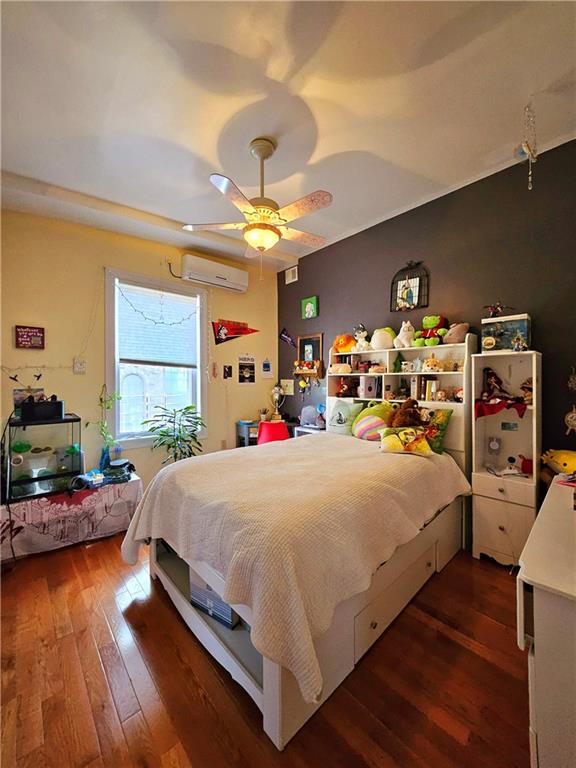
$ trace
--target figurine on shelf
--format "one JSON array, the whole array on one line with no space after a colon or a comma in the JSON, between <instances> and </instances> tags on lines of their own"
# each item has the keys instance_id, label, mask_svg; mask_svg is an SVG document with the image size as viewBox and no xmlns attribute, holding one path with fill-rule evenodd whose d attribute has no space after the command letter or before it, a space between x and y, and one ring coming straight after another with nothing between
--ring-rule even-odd
<instances>
[{"instance_id":1,"label":"figurine on shelf","mask_svg":"<svg viewBox=\"0 0 576 768\"><path fill-rule=\"evenodd\" d=\"M443 402L447 400L447 394L445 390L437 390L435 400L439 402Z\"/></svg>"},{"instance_id":2,"label":"figurine on shelf","mask_svg":"<svg viewBox=\"0 0 576 768\"><path fill-rule=\"evenodd\" d=\"M488 310L488 317L491 318L500 317L504 312L504 310L512 310L515 308L502 304L499 300L493 304L489 305L485 305L484 308Z\"/></svg>"},{"instance_id":3,"label":"figurine on shelf","mask_svg":"<svg viewBox=\"0 0 576 768\"><path fill-rule=\"evenodd\" d=\"M405 348L410 348L413 344L415 330L410 321L403 321L400 332L393 341L394 348L398 349Z\"/></svg>"},{"instance_id":4,"label":"figurine on shelf","mask_svg":"<svg viewBox=\"0 0 576 768\"><path fill-rule=\"evenodd\" d=\"M424 360L422 367L422 372L442 372L443 368L442 362L437 359L433 352L430 357Z\"/></svg>"},{"instance_id":5,"label":"figurine on shelf","mask_svg":"<svg viewBox=\"0 0 576 768\"><path fill-rule=\"evenodd\" d=\"M362 352L369 351L371 348L368 338L368 333L364 325L361 323L355 327L353 332L355 341L355 344L351 351L356 352Z\"/></svg>"},{"instance_id":6,"label":"figurine on shelf","mask_svg":"<svg viewBox=\"0 0 576 768\"><path fill-rule=\"evenodd\" d=\"M369 370L368 372L374 374L385 374L387 371L386 366L382 364L374 364L374 363L370 365Z\"/></svg>"},{"instance_id":7,"label":"figurine on shelf","mask_svg":"<svg viewBox=\"0 0 576 768\"><path fill-rule=\"evenodd\" d=\"M495 404L504 401L514 401L517 399L503 388L503 381L493 369L489 367L483 368L484 378L483 389L481 395L481 400L488 403Z\"/></svg>"},{"instance_id":8,"label":"figurine on shelf","mask_svg":"<svg viewBox=\"0 0 576 768\"><path fill-rule=\"evenodd\" d=\"M514 352L522 352L528 350L528 345L523 335L518 331L512 340L512 348Z\"/></svg>"},{"instance_id":9,"label":"figurine on shelf","mask_svg":"<svg viewBox=\"0 0 576 768\"><path fill-rule=\"evenodd\" d=\"M461 387L459 387L454 390L453 397L455 402L463 402L464 398L464 389Z\"/></svg>"},{"instance_id":10,"label":"figurine on shelf","mask_svg":"<svg viewBox=\"0 0 576 768\"><path fill-rule=\"evenodd\" d=\"M523 393L523 398L524 404L529 405L533 405L533 378L529 377L524 381L520 387Z\"/></svg>"}]
</instances>

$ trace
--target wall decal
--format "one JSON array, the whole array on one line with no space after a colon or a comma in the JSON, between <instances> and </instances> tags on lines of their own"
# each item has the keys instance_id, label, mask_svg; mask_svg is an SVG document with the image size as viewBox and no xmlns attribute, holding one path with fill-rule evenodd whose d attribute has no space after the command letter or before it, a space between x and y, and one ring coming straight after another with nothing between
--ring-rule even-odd
<instances>
[{"instance_id":1,"label":"wall decal","mask_svg":"<svg viewBox=\"0 0 576 768\"><path fill-rule=\"evenodd\" d=\"M15 325L15 344L16 348L25 349L45 349L45 329L42 327L27 326Z\"/></svg>"},{"instance_id":2,"label":"wall decal","mask_svg":"<svg viewBox=\"0 0 576 768\"><path fill-rule=\"evenodd\" d=\"M216 322L212 322L215 342L217 345L231 340L237 338L258 332L258 329L249 328L247 323L222 319L218 319Z\"/></svg>"},{"instance_id":3,"label":"wall decal","mask_svg":"<svg viewBox=\"0 0 576 768\"><path fill-rule=\"evenodd\" d=\"M232 365L224 365L223 368L223 377L224 379L228 379L232 378L233 374L233 369Z\"/></svg>"},{"instance_id":4,"label":"wall decal","mask_svg":"<svg viewBox=\"0 0 576 768\"><path fill-rule=\"evenodd\" d=\"M318 317L319 313L319 307L318 296L313 296L301 299L301 319L310 319Z\"/></svg>"},{"instance_id":5,"label":"wall decal","mask_svg":"<svg viewBox=\"0 0 576 768\"><path fill-rule=\"evenodd\" d=\"M273 378L273 374L271 364L269 360L266 358L262 361L262 365L261 374L262 378Z\"/></svg>"}]
</instances>

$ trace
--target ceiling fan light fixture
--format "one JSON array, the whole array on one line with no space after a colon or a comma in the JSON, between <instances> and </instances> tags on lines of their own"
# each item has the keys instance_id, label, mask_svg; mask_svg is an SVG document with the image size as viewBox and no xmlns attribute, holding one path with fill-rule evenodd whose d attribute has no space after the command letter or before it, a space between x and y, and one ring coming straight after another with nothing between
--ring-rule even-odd
<instances>
[{"instance_id":1,"label":"ceiling fan light fixture","mask_svg":"<svg viewBox=\"0 0 576 768\"><path fill-rule=\"evenodd\" d=\"M245 227L243 231L244 238L251 247L262 252L268 250L278 243L282 235L280 230L276 227L272 225L263 223L253 223Z\"/></svg>"}]
</instances>

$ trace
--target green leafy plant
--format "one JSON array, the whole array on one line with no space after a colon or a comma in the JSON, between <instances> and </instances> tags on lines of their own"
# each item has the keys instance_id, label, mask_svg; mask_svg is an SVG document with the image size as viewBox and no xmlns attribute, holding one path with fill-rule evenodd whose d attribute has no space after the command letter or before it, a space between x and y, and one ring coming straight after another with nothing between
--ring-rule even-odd
<instances>
[{"instance_id":1,"label":"green leafy plant","mask_svg":"<svg viewBox=\"0 0 576 768\"><path fill-rule=\"evenodd\" d=\"M112 410L115 402L121 400L121 395L116 392L108 393L106 385L103 385L99 395L100 419L95 422L86 422L86 428L92 423L96 425L104 443L104 448L110 448L118 443L110 431L107 423L106 416L107 411Z\"/></svg>"},{"instance_id":2,"label":"green leafy plant","mask_svg":"<svg viewBox=\"0 0 576 768\"><path fill-rule=\"evenodd\" d=\"M163 406L155 406L157 413L150 419L141 422L154 437L153 449L159 447L165 447L168 455L163 464L171 460L175 462L195 455L203 450L198 435L201 429L205 425L195 406L190 405L180 409L170 409Z\"/></svg>"}]
</instances>

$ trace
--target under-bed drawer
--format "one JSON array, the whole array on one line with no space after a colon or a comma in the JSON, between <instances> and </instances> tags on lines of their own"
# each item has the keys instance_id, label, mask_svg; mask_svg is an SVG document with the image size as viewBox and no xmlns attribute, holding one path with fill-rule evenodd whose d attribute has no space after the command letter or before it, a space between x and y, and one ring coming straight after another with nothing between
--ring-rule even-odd
<instances>
[{"instance_id":1,"label":"under-bed drawer","mask_svg":"<svg viewBox=\"0 0 576 768\"><path fill-rule=\"evenodd\" d=\"M419 590L435 570L435 544L409 567L386 589L381 593L355 617L355 663L359 660L393 620L407 603Z\"/></svg>"}]
</instances>

